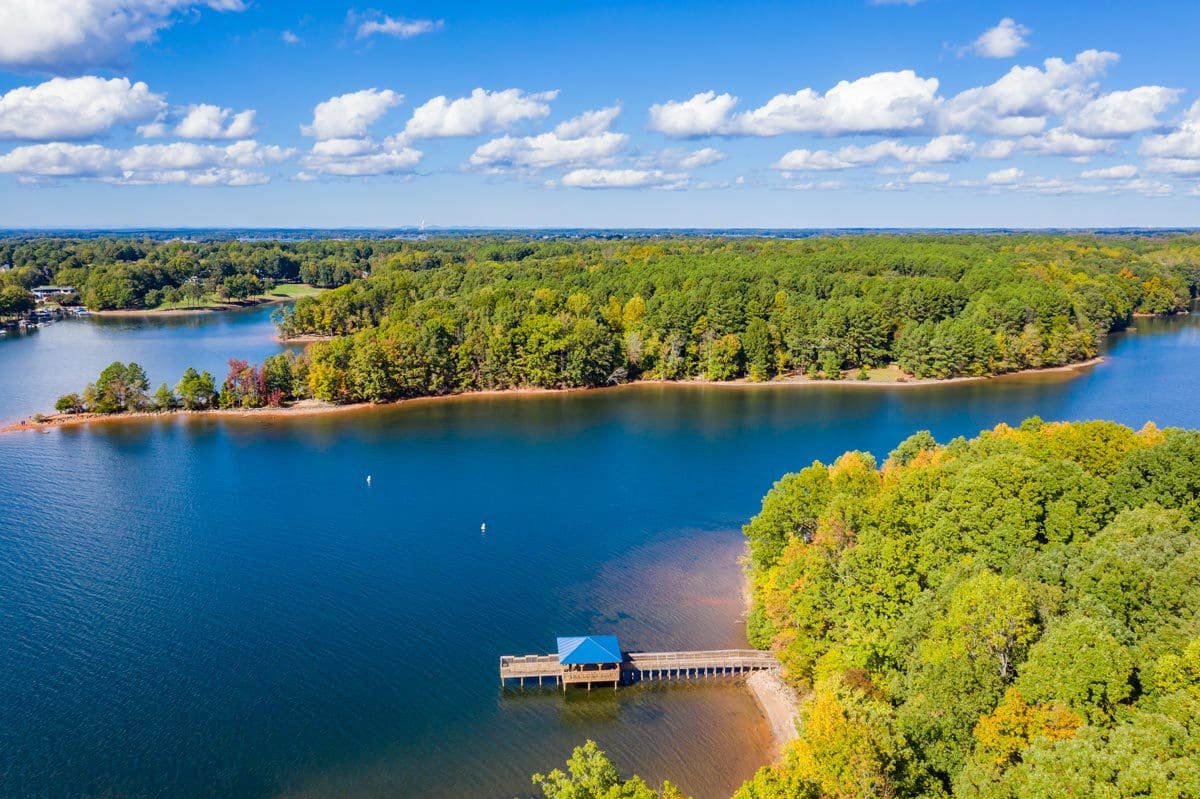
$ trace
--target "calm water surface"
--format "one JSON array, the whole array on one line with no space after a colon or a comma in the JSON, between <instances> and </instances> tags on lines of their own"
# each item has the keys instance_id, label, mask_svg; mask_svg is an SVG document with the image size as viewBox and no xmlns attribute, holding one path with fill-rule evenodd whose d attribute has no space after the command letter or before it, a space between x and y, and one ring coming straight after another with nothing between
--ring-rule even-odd
<instances>
[{"instance_id":1,"label":"calm water surface","mask_svg":"<svg viewBox=\"0 0 1200 799\"><path fill-rule=\"evenodd\" d=\"M740 646L739 528L778 475L856 447L883 455L914 429L929 427L940 440L1036 414L1049 419L1111 418L1124 422L1200 427L1200 317L1165 322L1142 322L1138 332L1113 338L1108 361L1077 376L1022 377L922 389L641 387L582 394L457 400L298 420L171 420L0 436L0 797L508 797L529 792L528 773L552 767L589 736L648 779L672 778L702 799L725 796L763 761L769 734L749 694L735 685L653 687L573 693L499 690L496 656L551 649L555 634L615 632L626 648ZM0 342L0 419L20 417L78 386L114 357L142 361L154 382L173 381L189 363L217 372L228 355L257 359L277 349L264 311L165 322L59 323L26 338Z\"/></svg>"}]
</instances>

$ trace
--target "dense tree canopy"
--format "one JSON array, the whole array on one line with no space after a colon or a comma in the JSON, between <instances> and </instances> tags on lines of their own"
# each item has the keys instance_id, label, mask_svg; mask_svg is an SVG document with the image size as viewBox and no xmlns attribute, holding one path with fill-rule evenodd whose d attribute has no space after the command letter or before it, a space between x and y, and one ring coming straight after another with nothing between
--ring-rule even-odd
<instances>
[{"instance_id":1,"label":"dense tree canopy","mask_svg":"<svg viewBox=\"0 0 1200 799\"><path fill-rule=\"evenodd\" d=\"M1076 362L1095 355L1102 335L1127 325L1134 313L1169 313L1184 309L1200 282L1200 242L1193 238L1124 238L966 235L829 237L803 240L664 238L640 240L505 241L463 238L404 243L373 253L369 278L300 302L277 319L283 335L312 334L337 337L313 348L313 393L325 400L378 400L483 389L598 386L636 378L771 379L785 373L839 378L847 371L893 364L917 378L983 375Z\"/></svg>"},{"instance_id":2,"label":"dense tree canopy","mask_svg":"<svg viewBox=\"0 0 1200 799\"><path fill-rule=\"evenodd\" d=\"M798 738L781 763L763 770L739 792L738 799L780 799L784 797L955 796L989 799L1062 796L1200 797L1200 542L1194 526L1200 511L1200 433L1147 427L1137 431L1107 422L1048 424L1035 419L940 446L925 432L903 442L878 469L872 456L857 451L781 478L747 527L755 602L749 625L752 641L777 651L788 679L803 691Z\"/></svg>"},{"instance_id":3,"label":"dense tree canopy","mask_svg":"<svg viewBox=\"0 0 1200 799\"><path fill-rule=\"evenodd\" d=\"M45 284L75 287L86 307L96 310L153 308L163 303L199 303L205 296L237 301L261 294L279 282L303 282L326 288L343 285L368 273L374 248L397 248L398 244L339 241L311 241L291 243L228 241L221 242L171 241L125 238L56 238L0 239L0 265L12 265L0 274L0 316L4 316L5 292L9 289L24 291Z\"/></svg>"}]
</instances>

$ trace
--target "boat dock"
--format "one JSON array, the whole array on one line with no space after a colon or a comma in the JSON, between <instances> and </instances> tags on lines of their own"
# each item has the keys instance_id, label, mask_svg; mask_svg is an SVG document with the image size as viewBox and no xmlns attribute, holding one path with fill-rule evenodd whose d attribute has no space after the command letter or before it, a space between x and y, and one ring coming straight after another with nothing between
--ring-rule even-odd
<instances>
[{"instance_id":1,"label":"boat dock","mask_svg":"<svg viewBox=\"0 0 1200 799\"><path fill-rule=\"evenodd\" d=\"M559 654L506 655L500 657L499 669L502 687L514 680L524 687L528 678L537 686L550 679L565 691L569 684L586 684L589 689L594 684L626 685L644 681L681 680L733 675L756 671L779 671L780 665L771 652L737 649L654 652L621 652L613 635L576 638L559 638Z\"/></svg>"}]
</instances>

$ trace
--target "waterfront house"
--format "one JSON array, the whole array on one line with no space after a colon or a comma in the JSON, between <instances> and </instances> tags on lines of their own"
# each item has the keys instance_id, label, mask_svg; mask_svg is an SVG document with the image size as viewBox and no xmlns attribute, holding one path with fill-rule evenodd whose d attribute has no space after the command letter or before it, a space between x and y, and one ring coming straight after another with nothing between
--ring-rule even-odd
<instances>
[{"instance_id":1,"label":"waterfront house","mask_svg":"<svg viewBox=\"0 0 1200 799\"><path fill-rule=\"evenodd\" d=\"M76 288L68 286L58 286L49 285L45 286L39 286L32 289L32 293L38 302L44 302L48 300L72 295L76 293Z\"/></svg>"}]
</instances>

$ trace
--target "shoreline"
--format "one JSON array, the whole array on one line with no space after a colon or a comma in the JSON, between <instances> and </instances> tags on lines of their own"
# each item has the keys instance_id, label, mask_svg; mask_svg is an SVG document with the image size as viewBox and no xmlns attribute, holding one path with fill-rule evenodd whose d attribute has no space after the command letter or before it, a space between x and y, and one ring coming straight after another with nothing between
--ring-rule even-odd
<instances>
[{"instance_id":1,"label":"shoreline","mask_svg":"<svg viewBox=\"0 0 1200 799\"><path fill-rule=\"evenodd\" d=\"M751 673L746 679L745 683L771 730L772 744L767 756L770 763L777 763L782 757L786 746L799 737L797 726L800 697L794 689L784 681L780 673L760 671ZM742 570L743 622L747 619L751 611L753 599L753 588L751 576L748 569L749 557L748 544L744 544L744 555L739 560L739 566Z\"/></svg>"},{"instance_id":2,"label":"shoreline","mask_svg":"<svg viewBox=\"0 0 1200 799\"><path fill-rule=\"evenodd\" d=\"M295 297L277 295L239 302L233 302L189 308L152 309L125 309L89 310L89 315L115 318L126 317L166 317L200 315L235 311L275 304L280 304L295 301Z\"/></svg>"},{"instance_id":3,"label":"shoreline","mask_svg":"<svg viewBox=\"0 0 1200 799\"><path fill-rule=\"evenodd\" d=\"M864 381L851 378L828 380L796 376L761 382L752 382L745 378L733 381L714 381L702 379L678 380L638 380L616 386L569 388L562 389L529 387L502 389L490 389L452 394L409 398L379 403L363 402L344 404L329 403L318 400L301 400L289 406L247 409L239 408L200 410L146 411L112 414L46 414L42 422L30 417L0 426L0 434L34 430L45 432L54 428L177 417L231 417L273 419L291 418L391 408L402 405L528 395L563 395L595 391L610 391L640 387L759 389L773 388L848 387L867 389L894 389L930 387L1050 374L1064 374L1078 372L1103 362L1103 355L1088 360L1068 365L1023 370L999 375L925 379Z\"/></svg>"}]
</instances>

